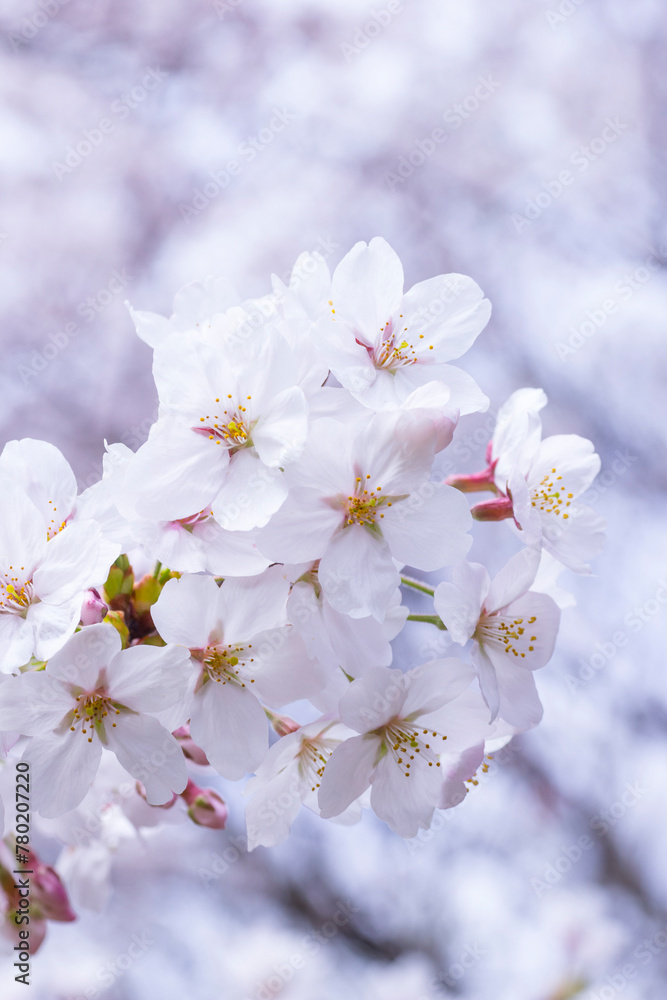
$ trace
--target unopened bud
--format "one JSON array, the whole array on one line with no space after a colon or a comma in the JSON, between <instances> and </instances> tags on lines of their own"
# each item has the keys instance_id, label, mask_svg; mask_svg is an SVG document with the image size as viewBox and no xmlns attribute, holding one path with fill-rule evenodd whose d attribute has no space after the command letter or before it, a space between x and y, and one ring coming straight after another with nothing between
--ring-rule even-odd
<instances>
[{"instance_id":1,"label":"unopened bud","mask_svg":"<svg viewBox=\"0 0 667 1000\"><path fill-rule=\"evenodd\" d=\"M300 724L289 717L276 714L265 708L265 711L273 728L278 735L282 737L295 732L301 728Z\"/></svg>"},{"instance_id":2,"label":"unopened bud","mask_svg":"<svg viewBox=\"0 0 667 1000\"><path fill-rule=\"evenodd\" d=\"M186 789L180 794L188 806L188 816L198 825L212 829L225 829L228 811L225 801L213 789L202 789L189 779Z\"/></svg>"},{"instance_id":3,"label":"unopened bud","mask_svg":"<svg viewBox=\"0 0 667 1000\"><path fill-rule=\"evenodd\" d=\"M476 492L485 491L498 492L494 479L494 468L496 463L492 463L487 469L477 473L471 474L452 475L445 480L445 485L451 486L463 492Z\"/></svg>"},{"instance_id":4,"label":"unopened bud","mask_svg":"<svg viewBox=\"0 0 667 1000\"><path fill-rule=\"evenodd\" d=\"M34 873L31 879L31 890L35 908L40 911L40 916L53 921L68 922L76 920L76 915L71 908L67 893L58 875L54 869L40 862L35 863L33 858L33 867Z\"/></svg>"},{"instance_id":5,"label":"unopened bud","mask_svg":"<svg viewBox=\"0 0 667 1000\"><path fill-rule=\"evenodd\" d=\"M472 517L479 521L499 521L514 517L513 505L510 497L500 497L500 498L484 501L475 505L471 510Z\"/></svg>"},{"instance_id":6,"label":"unopened bud","mask_svg":"<svg viewBox=\"0 0 667 1000\"><path fill-rule=\"evenodd\" d=\"M101 623L108 612L108 607L104 602L96 589L91 589L86 592L83 603L81 613L81 625L86 626Z\"/></svg>"},{"instance_id":7,"label":"unopened bud","mask_svg":"<svg viewBox=\"0 0 667 1000\"><path fill-rule=\"evenodd\" d=\"M184 754L187 758L200 765L209 765L209 761L205 753L192 739L190 734L189 725L185 724L174 731L172 735L178 740Z\"/></svg>"}]
</instances>

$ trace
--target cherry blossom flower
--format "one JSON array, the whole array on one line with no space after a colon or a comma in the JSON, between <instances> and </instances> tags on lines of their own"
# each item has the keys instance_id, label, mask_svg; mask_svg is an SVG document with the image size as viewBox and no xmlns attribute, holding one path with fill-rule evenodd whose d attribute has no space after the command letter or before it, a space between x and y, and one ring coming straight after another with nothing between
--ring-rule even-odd
<instances>
[{"instance_id":1,"label":"cherry blossom flower","mask_svg":"<svg viewBox=\"0 0 667 1000\"><path fill-rule=\"evenodd\" d=\"M80 630L48 663L45 671L30 671L9 679L3 686L0 707L0 729L13 729L29 737L23 756L31 765L33 780L33 798L36 809L46 817L56 816L78 806L95 778L104 749L111 750L129 773L144 783L150 803L159 805L184 789L187 781L183 756L176 739L153 716L183 699L189 675L187 651L177 647L134 646L123 651L119 634L112 625L103 623Z\"/></svg>"},{"instance_id":2,"label":"cherry blossom flower","mask_svg":"<svg viewBox=\"0 0 667 1000\"><path fill-rule=\"evenodd\" d=\"M330 316L320 324L331 369L338 380L364 403L378 409L394 408L419 385L436 380L444 383L451 389L451 403L463 414L487 408L489 402L469 375L448 363L467 351L489 320L491 309L480 288L471 278L459 274L441 275L417 284L403 294L403 268L394 250L379 236L367 243L357 243L336 268L332 281Z\"/></svg>"},{"instance_id":3,"label":"cherry blossom flower","mask_svg":"<svg viewBox=\"0 0 667 1000\"><path fill-rule=\"evenodd\" d=\"M340 720L359 734L341 743L326 764L319 794L321 816L330 818L340 814L370 786L372 810L402 837L411 837L430 826L434 810L439 802L443 777L439 756L446 750L461 751L480 742L492 732L488 724L488 713L480 697L467 704L465 733L458 721L459 701L475 676L471 667L456 659L447 658L424 664L405 673L395 669L371 668L359 679L353 682L340 701Z\"/></svg>"},{"instance_id":4,"label":"cherry blossom flower","mask_svg":"<svg viewBox=\"0 0 667 1000\"><path fill-rule=\"evenodd\" d=\"M270 748L256 774L246 785L245 794L251 796L246 809L246 823L248 835L248 847L250 851L259 846L271 847L285 840L302 804L319 815L318 794L325 766L334 750L346 739L355 733L335 719L323 718L284 736ZM360 809L351 807L348 811L350 819L359 819Z\"/></svg>"},{"instance_id":5,"label":"cherry blossom flower","mask_svg":"<svg viewBox=\"0 0 667 1000\"><path fill-rule=\"evenodd\" d=\"M333 420L316 421L302 458L285 472L291 491L285 504L258 536L258 547L269 559L287 562L320 560L318 575L327 599L335 610L358 617L371 615L382 621L400 580L396 564L408 564L428 572L459 561L467 552L472 540L466 533L471 522L467 505L457 490L428 482L434 451L434 436L430 420L401 410L376 415L353 430Z\"/></svg>"},{"instance_id":6,"label":"cherry blossom flower","mask_svg":"<svg viewBox=\"0 0 667 1000\"><path fill-rule=\"evenodd\" d=\"M286 608L289 586L279 573L269 570L260 577L243 580L225 580L219 588L211 577L188 576L168 581L152 611L154 621L163 639L187 647L192 657L196 682L188 703L191 738L203 749L212 765L226 778L237 779L259 766L268 748L268 723L262 701L276 708L321 689L325 681L322 667L310 660L302 641L287 621Z\"/></svg>"},{"instance_id":7,"label":"cherry blossom flower","mask_svg":"<svg viewBox=\"0 0 667 1000\"><path fill-rule=\"evenodd\" d=\"M118 553L117 546L109 547L96 523L90 520L54 526L54 517L48 520L23 490L5 480L0 480L0 505L2 509L0 520L0 670L10 672L27 663L32 656L44 661L63 646L79 621L85 594L89 588L101 584L108 574L107 558ZM100 579L101 566L106 567Z\"/></svg>"},{"instance_id":8,"label":"cherry blossom flower","mask_svg":"<svg viewBox=\"0 0 667 1000\"><path fill-rule=\"evenodd\" d=\"M452 583L439 583L434 596L435 609L446 626L453 641L462 645L473 639L472 662L478 674L482 693L491 713L491 722L499 715L509 723L521 729L529 728L541 720L542 710L532 673L546 664L552 655L560 619L559 608L550 596L530 590L540 563L540 549L524 549L511 559L492 581L484 566L463 562L452 570Z\"/></svg>"}]
</instances>

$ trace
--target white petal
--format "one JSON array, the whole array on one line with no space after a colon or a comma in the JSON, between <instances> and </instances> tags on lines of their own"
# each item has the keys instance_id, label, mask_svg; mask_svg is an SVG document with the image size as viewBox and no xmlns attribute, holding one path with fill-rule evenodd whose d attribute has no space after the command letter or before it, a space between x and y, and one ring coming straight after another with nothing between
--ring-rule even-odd
<instances>
[{"instance_id":1,"label":"white petal","mask_svg":"<svg viewBox=\"0 0 667 1000\"><path fill-rule=\"evenodd\" d=\"M212 765L225 778L236 780L258 768L268 748L268 722L262 706L248 688L244 688L233 682L218 683L209 679L195 698L191 715L190 730L193 739L205 752Z\"/></svg>"},{"instance_id":2,"label":"white petal","mask_svg":"<svg viewBox=\"0 0 667 1000\"><path fill-rule=\"evenodd\" d=\"M185 789L187 782L185 761L179 742L153 717L122 712L116 718L116 727L107 726L106 731L108 746L125 770L144 785L148 802L152 805L162 805L169 801L174 793L180 793Z\"/></svg>"},{"instance_id":3,"label":"white petal","mask_svg":"<svg viewBox=\"0 0 667 1000\"><path fill-rule=\"evenodd\" d=\"M277 512L287 496L288 490L281 470L267 467L251 450L242 450L231 458L224 480L211 505L213 515L220 526L226 530L245 531L265 526L273 513Z\"/></svg>"},{"instance_id":4,"label":"white petal","mask_svg":"<svg viewBox=\"0 0 667 1000\"><path fill-rule=\"evenodd\" d=\"M172 326L167 318L152 312L133 309L127 301L126 304L138 336L151 347L155 347L173 332Z\"/></svg>"},{"instance_id":5,"label":"white petal","mask_svg":"<svg viewBox=\"0 0 667 1000\"><path fill-rule=\"evenodd\" d=\"M224 628L224 639L226 643L243 642L268 629L282 626L287 622L286 608L289 591L289 584L279 568L268 570L260 576L242 580L225 580L220 587L221 600L220 604Z\"/></svg>"},{"instance_id":6,"label":"white petal","mask_svg":"<svg viewBox=\"0 0 667 1000\"><path fill-rule=\"evenodd\" d=\"M436 587L433 606L448 630L454 642L464 645L473 633L478 623L483 603L489 584L489 577L485 567L475 563L461 563L454 567L452 574L453 583L443 582Z\"/></svg>"},{"instance_id":7,"label":"white petal","mask_svg":"<svg viewBox=\"0 0 667 1000\"><path fill-rule=\"evenodd\" d=\"M319 490L303 488L292 492L266 526L257 533L257 544L259 549L268 559L288 563L314 561L322 556L332 535L342 520L341 512L334 510L324 502Z\"/></svg>"},{"instance_id":8,"label":"white petal","mask_svg":"<svg viewBox=\"0 0 667 1000\"><path fill-rule=\"evenodd\" d=\"M178 579L170 579L164 586L158 600L151 610L153 621L161 637L168 643L174 643L194 649L203 649L220 620L220 591L214 579L201 575L186 575Z\"/></svg>"},{"instance_id":9,"label":"white petal","mask_svg":"<svg viewBox=\"0 0 667 1000\"><path fill-rule=\"evenodd\" d=\"M395 252L383 238L375 237L368 245L363 242L356 243L335 269L332 281L332 298L337 311L337 321L345 321L357 332L363 334L369 344L373 343L401 302L403 285L403 270L400 260Z\"/></svg>"},{"instance_id":10,"label":"white petal","mask_svg":"<svg viewBox=\"0 0 667 1000\"><path fill-rule=\"evenodd\" d=\"M308 406L301 388L294 386L285 390L276 397L262 415L253 429L252 438L257 453L264 464L270 467L283 467L298 458L303 450L308 431Z\"/></svg>"},{"instance_id":11,"label":"white petal","mask_svg":"<svg viewBox=\"0 0 667 1000\"><path fill-rule=\"evenodd\" d=\"M325 594L330 604L339 612L361 617L371 615L379 621L383 620L389 604L400 581L400 577L394 565L389 547L385 540L361 525L352 525L334 535L321 559L318 574Z\"/></svg>"},{"instance_id":12,"label":"white petal","mask_svg":"<svg viewBox=\"0 0 667 1000\"><path fill-rule=\"evenodd\" d=\"M147 645L137 645L119 652L110 663L107 672L107 689L112 700L126 706L135 711L152 713L164 711L182 700L185 696L192 671L190 663L189 650L183 646L169 645L163 648Z\"/></svg>"},{"instance_id":13,"label":"white petal","mask_svg":"<svg viewBox=\"0 0 667 1000\"><path fill-rule=\"evenodd\" d=\"M415 284L404 296L400 309L403 316L401 334L421 353L432 353L439 362L445 362L459 357L470 348L479 334L488 323L491 313L491 305L476 282L468 276L457 274L445 274ZM434 345L434 350L429 352L430 345Z\"/></svg>"},{"instance_id":14,"label":"white petal","mask_svg":"<svg viewBox=\"0 0 667 1000\"><path fill-rule=\"evenodd\" d=\"M55 654L49 661L47 667L47 674L65 683L79 687L85 690L93 690L102 669L108 666L121 649L121 638L114 626L108 623L89 625L71 637L64 648Z\"/></svg>"},{"instance_id":15,"label":"white petal","mask_svg":"<svg viewBox=\"0 0 667 1000\"><path fill-rule=\"evenodd\" d=\"M321 816L326 819L339 815L369 787L374 767L380 750L381 742L379 738L371 735L354 737L343 742L336 748L325 766L318 797Z\"/></svg>"},{"instance_id":16,"label":"white petal","mask_svg":"<svg viewBox=\"0 0 667 1000\"><path fill-rule=\"evenodd\" d=\"M34 806L41 815L47 818L59 816L75 808L83 799L91 786L97 772L102 752L102 745L96 737L91 744L79 731L73 733L68 730L63 736L51 736L30 740L25 749L24 758L31 765L31 792Z\"/></svg>"},{"instance_id":17,"label":"white petal","mask_svg":"<svg viewBox=\"0 0 667 1000\"><path fill-rule=\"evenodd\" d=\"M40 660L48 660L63 647L69 638L73 635L80 620L82 604L82 594L77 592L72 599L65 603L56 605L47 604L42 602L31 605L27 614L27 621L32 627L34 631L34 656Z\"/></svg>"},{"instance_id":18,"label":"white petal","mask_svg":"<svg viewBox=\"0 0 667 1000\"><path fill-rule=\"evenodd\" d=\"M36 594L44 601L50 604L63 604L92 585L97 566L100 547L104 541L99 525L92 521L71 523L48 542L45 556L33 577Z\"/></svg>"},{"instance_id":19,"label":"white petal","mask_svg":"<svg viewBox=\"0 0 667 1000\"><path fill-rule=\"evenodd\" d=\"M51 531L56 530L72 513L77 493L76 479L70 466L58 448L47 442L29 438L7 442L0 456L0 474L7 474L16 486L21 488L40 511Z\"/></svg>"},{"instance_id":20,"label":"white petal","mask_svg":"<svg viewBox=\"0 0 667 1000\"><path fill-rule=\"evenodd\" d=\"M527 592L534 580L540 563L541 550L538 546L524 549L511 558L494 578L490 586L484 601L485 609L490 612L506 606Z\"/></svg>"},{"instance_id":21,"label":"white petal","mask_svg":"<svg viewBox=\"0 0 667 1000\"><path fill-rule=\"evenodd\" d=\"M464 494L452 487L434 483L427 483L407 500L393 505L387 510L381 523L383 534L391 550L392 556L400 562L425 571L433 571L459 562L464 559L472 543L472 537L467 533L472 524L469 506Z\"/></svg>"},{"instance_id":22,"label":"white petal","mask_svg":"<svg viewBox=\"0 0 667 1000\"><path fill-rule=\"evenodd\" d=\"M434 810L439 798L442 774L436 765L429 767L426 761L414 761L410 772L404 771L389 752L379 761L372 778L371 806L378 817L388 824L395 832L404 837L413 837L422 829L430 828Z\"/></svg>"},{"instance_id":23,"label":"white petal","mask_svg":"<svg viewBox=\"0 0 667 1000\"><path fill-rule=\"evenodd\" d=\"M398 669L389 669L377 667L370 667L361 678L354 681L345 692L340 700L340 718L346 725L360 733L366 733L377 729L386 724L389 720L402 713L402 709L410 683L408 676Z\"/></svg>"},{"instance_id":24,"label":"white petal","mask_svg":"<svg viewBox=\"0 0 667 1000\"><path fill-rule=\"evenodd\" d=\"M0 613L0 668L3 673L10 673L28 662L33 654L35 643L35 631L30 621L11 613Z\"/></svg>"},{"instance_id":25,"label":"white petal","mask_svg":"<svg viewBox=\"0 0 667 1000\"><path fill-rule=\"evenodd\" d=\"M401 711L401 717L416 720L425 715L435 712L457 697L468 688L474 679L475 673L471 666L456 658L445 658L423 664L408 671L405 678L408 683L407 692Z\"/></svg>"},{"instance_id":26,"label":"white petal","mask_svg":"<svg viewBox=\"0 0 667 1000\"><path fill-rule=\"evenodd\" d=\"M31 671L18 676L10 677L2 684L0 700L0 730L19 732L27 736L34 736L47 734L57 728L69 711L74 708L75 702L64 685L47 676L44 671Z\"/></svg>"}]
</instances>

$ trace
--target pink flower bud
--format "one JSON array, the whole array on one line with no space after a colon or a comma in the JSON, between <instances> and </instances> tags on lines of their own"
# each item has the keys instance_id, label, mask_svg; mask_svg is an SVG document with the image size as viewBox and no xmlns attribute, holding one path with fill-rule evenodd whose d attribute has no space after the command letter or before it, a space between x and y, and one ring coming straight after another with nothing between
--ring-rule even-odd
<instances>
[{"instance_id":1,"label":"pink flower bud","mask_svg":"<svg viewBox=\"0 0 667 1000\"><path fill-rule=\"evenodd\" d=\"M180 794L188 806L188 816L198 825L212 829L225 829L228 811L226 804L218 794L213 789L202 789L189 779L186 789Z\"/></svg>"},{"instance_id":2,"label":"pink flower bud","mask_svg":"<svg viewBox=\"0 0 667 1000\"><path fill-rule=\"evenodd\" d=\"M96 589L89 589L85 595L81 612L81 624L86 626L102 622L108 611L108 606L103 602L99 593Z\"/></svg>"},{"instance_id":3,"label":"pink flower bud","mask_svg":"<svg viewBox=\"0 0 667 1000\"><path fill-rule=\"evenodd\" d=\"M512 500L508 497L500 497L500 498L484 501L475 505L471 510L472 517L479 521L498 521L514 517Z\"/></svg>"},{"instance_id":4,"label":"pink flower bud","mask_svg":"<svg viewBox=\"0 0 667 1000\"><path fill-rule=\"evenodd\" d=\"M205 753L192 739L190 735L189 725L185 724L172 733L180 743L182 751L187 758L200 765L209 765L209 761Z\"/></svg>"},{"instance_id":5,"label":"pink flower bud","mask_svg":"<svg viewBox=\"0 0 667 1000\"><path fill-rule=\"evenodd\" d=\"M282 737L295 732L301 728L301 725L289 717L266 712L274 729L279 736Z\"/></svg>"},{"instance_id":6,"label":"pink flower bud","mask_svg":"<svg viewBox=\"0 0 667 1000\"><path fill-rule=\"evenodd\" d=\"M76 915L71 908L67 893L58 875L54 869L40 862L35 863L33 858L33 869L34 873L31 879L32 898L44 918L51 920L63 922L69 922L76 920Z\"/></svg>"},{"instance_id":7,"label":"pink flower bud","mask_svg":"<svg viewBox=\"0 0 667 1000\"><path fill-rule=\"evenodd\" d=\"M477 473L471 474L453 475L444 480L445 484L453 487L463 492L470 492L489 491L497 493L497 489L494 479L494 474L495 462L486 469Z\"/></svg>"}]
</instances>

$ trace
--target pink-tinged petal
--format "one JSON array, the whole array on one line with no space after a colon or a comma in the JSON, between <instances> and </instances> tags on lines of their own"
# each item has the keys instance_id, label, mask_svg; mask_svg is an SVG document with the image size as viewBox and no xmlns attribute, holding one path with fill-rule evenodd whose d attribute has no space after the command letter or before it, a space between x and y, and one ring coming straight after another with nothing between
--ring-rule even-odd
<instances>
[{"instance_id":1,"label":"pink-tinged petal","mask_svg":"<svg viewBox=\"0 0 667 1000\"><path fill-rule=\"evenodd\" d=\"M257 534L257 544L260 551L271 560L287 563L314 561L322 556L332 535L342 522L343 515L341 510L334 510L323 501L320 491L313 488L299 488L290 493L281 508Z\"/></svg>"},{"instance_id":2,"label":"pink-tinged petal","mask_svg":"<svg viewBox=\"0 0 667 1000\"><path fill-rule=\"evenodd\" d=\"M543 707L540 701L533 674L518 667L497 673L500 699L500 718L510 727L519 732L535 727L541 720L543 715Z\"/></svg>"},{"instance_id":3,"label":"pink-tinged petal","mask_svg":"<svg viewBox=\"0 0 667 1000\"><path fill-rule=\"evenodd\" d=\"M436 381L430 381L411 392L402 404L402 409L422 415L431 421L435 433L434 450L437 455L451 443L459 419L459 411L450 405L451 390L444 383Z\"/></svg>"},{"instance_id":4,"label":"pink-tinged petal","mask_svg":"<svg viewBox=\"0 0 667 1000\"><path fill-rule=\"evenodd\" d=\"M569 508L572 512L567 521L548 515L544 515L544 530L543 543L546 550L567 567L577 573L590 574L589 561L601 552L605 541L606 521L591 508L582 504Z\"/></svg>"},{"instance_id":5,"label":"pink-tinged petal","mask_svg":"<svg viewBox=\"0 0 667 1000\"><path fill-rule=\"evenodd\" d=\"M595 452L593 442L577 435L554 435L541 442L531 470L530 482L533 489L545 476L553 485L553 489L548 492L558 491L562 494L572 493L575 498L588 489L600 469L601 463L600 457Z\"/></svg>"},{"instance_id":6,"label":"pink-tinged petal","mask_svg":"<svg viewBox=\"0 0 667 1000\"><path fill-rule=\"evenodd\" d=\"M359 407L359 412L349 412L347 408L349 397L342 389L325 389L315 397L314 406L321 404L321 396L328 400L328 407L334 415L326 415L314 420L301 458L286 469L286 477L291 487L305 489L315 488L321 496L332 496L347 490L354 481L351 456L352 444L350 435L345 429L348 416L361 426L368 415L364 408ZM345 411L341 417L341 403L345 404Z\"/></svg>"},{"instance_id":7,"label":"pink-tinged petal","mask_svg":"<svg viewBox=\"0 0 667 1000\"><path fill-rule=\"evenodd\" d=\"M34 650L35 640L35 634L34 629L30 621L11 613L0 613L0 669L4 673L9 673L29 662Z\"/></svg>"},{"instance_id":8,"label":"pink-tinged petal","mask_svg":"<svg viewBox=\"0 0 667 1000\"><path fill-rule=\"evenodd\" d=\"M430 767L425 759L416 759L408 772L403 765L398 764L393 754L389 751L379 762L372 777L371 806L376 815L402 837L413 837L422 829L429 829L434 811L439 798L441 782L441 769L432 763Z\"/></svg>"},{"instance_id":9,"label":"pink-tinged petal","mask_svg":"<svg viewBox=\"0 0 667 1000\"><path fill-rule=\"evenodd\" d=\"M173 578L165 584L158 600L151 610L153 621L160 635L165 642L186 646L191 649L201 649L205 648L211 635L220 624L221 617L220 600L220 591L214 579L203 575L186 575L179 579Z\"/></svg>"},{"instance_id":10,"label":"pink-tinged petal","mask_svg":"<svg viewBox=\"0 0 667 1000\"><path fill-rule=\"evenodd\" d=\"M200 691L194 700L190 724L190 731L193 739L206 753L211 764L224 778L236 780L258 768L268 748L268 723L263 708L249 689L232 682L223 683L209 680Z\"/></svg>"},{"instance_id":11,"label":"pink-tinged petal","mask_svg":"<svg viewBox=\"0 0 667 1000\"><path fill-rule=\"evenodd\" d=\"M454 567L452 574L453 583L444 582L438 585L435 591L434 602L435 611L440 617L448 630L453 641L461 645L465 644L472 635L478 624L483 602L489 585L489 575L485 568L479 564L464 562Z\"/></svg>"},{"instance_id":12,"label":"pink-tinged petal","mask_svg":"<svg viewBox=\"0 0 667 1000\"><path fill-rule=\"evenodd\" d=\"M484 605L487 613L506 606L525 594L529 589L535 578L540 563L541 551L540 547L530 547L524 549L511 558L493 579L484 600Z\"/></svg>"},{"instance_id":13,"label":"pink-tinged petal","mask_svg":"<svg viewBox=\"0 0 667 1000\"><path fill-rule=\"evenodd\" d=\"M163 417L152 428L147 442L139 449L127 470L124 488L128 502L134 503L137 513L150 519L167 521L190 517L194 512L203 511L220 489L224 481L229 460L228 450L175 418Z\"/></svg>"},{"instance_id":14,"label":"pink-tinged petal","mask_svg":"<svg viewBox=\"0 0 667 1000\"><path fill-rule=\"evenodd\" d=\"M369 735L353 737L343 742L336 748L326 764L322 778L318 798L321 816L326 819L340 815L361 795L368 789L376 762L381 748L381 739L377 736Z\"/></svg>"},{"instance_id":15,"label":"pink-tinged petal","mask_svg":"<svg viewBox=\"0 0 667 1000\"><path fill-rule=\"evenodd\" d=\"M436 362L445 362L458 358L469 349L490 319L491 305L473 278L453 273L430 278L411 287L404 296L400 309L403 315L400 330L401 338L408 341L425 361L429 361L429 354L435 355Z\"/></svg>"},{"instance_id":16,"label":"pink-tinged petal","mask_svg":"<svg viewBox=\"0 0 667 1000\"><path fill-rule=\"evenodd\" d=\"M224 480L211 505L211 510L215 519L221 527L227 530L246 531L266 525L273 514L280 508L288 494L288 489L281 469L268 468L251 450L243 450L232 457Z\"/></svg>"},{"instance_id":17,"label":"pink-tinged petal","mask_svg":"<svg viewBox=\"0 0 667 1000\"><path fill-rule=\"evenodd\" d=\"M31 739L26 747L23 759L29 763L31 768L31 793L33 806L43 817L54 818L70 811L78 806L90 788L97 772L103 749L98 739L94 738L92 743L78 731L73 733L68 730L61 736L50 735L42 738Z\"/></svg>"},{"instance_id":18,"label":"pink-tinged petal","mask_svg":"<svg viewBox=\"0 0 667 1000\"><path fill-rule=\"evenodd\" d=\"M289 582L284 578L281 567L269 568L262 576L239 580L225 580L220 589L220 603L224 632L224 641L228 643L243 642L268 629L283 626L287 620L286 608L289 591Z\"/></svg>"},{"instance_id":19,"label":"pink-tinged petal","mask_svg":"<svg viewBox=\"0 0 667 1000\"><path fill-rule=\"evenodd\" d=\"M383 534L391 550L392 556L401 563L413 566L423 571L432 571L463 561L472 543L472 537L467 533L473 523L466 496L452 487L434 483L425 483L422 488L414 493L408 500L394 504L383 511L385 515L381 523Z\"/></svg>"},{"instance_id":20,"label":"pink-tinged petal","mask_svg":"<svg viewBox=\"0 0 667 1000\"><path fill-rule=\"evenodd\" d=\"M410 683L408 675L397 669L370 667L363 676L351 683L340 699L340 718L343 723L359 733L365 733L381 728L393 718L402 714L403 706Z\"/></svg>"},{"instance_id":21,"label":"pink-tinged petal","mask_svg":"<svg viewBox=\"0 0 667 1000\"><path fill-rule=\"evenodd\" d=\"M354 330L343 321L338 321L336 316L329 314L322 317L317 324L318 342L321 346L321 352L330 370L343 387L352 393L363 395L372 388L378 376L385 374L375 368L372 358L364 344L357 341Z\"/></svg>"},{"instance_id":22,"label":"pink-tinged petal","mask_svg":"<svg viewBox=\"0 0 667 1000\"><path fill-rule=\"evenodd\" d=\"M136 539L147 552L174 571L184 573L198 573L203 572L207 569L205 546L204 542L191 527L187 527L179 521L169 521L155 522L144 520L134 522L133 529ZM214 524L212 517L208 517L208 523Z\"/></svg>"},{"instance_id":23,"label":"pink-tinged petal","mask_svg":"<svg viewBox=\"0 0 667 1000\"><path fill-rule=\"evenodd\" d=\"M74 699L63 684L46 675L44 671L33 671L8 678L2 685L0 699L0 730L19 732L27 736L36 736L50 733L60 725L67 713L75 707Z\"/></svg>"},{"instance_id":24,"label":"pink-tinged petal","mask_svg":"<svg viewBox=\"0 0 667 1000\"><path fill-rule=\"evenodd\" d=\"M52 605L41 602L30 606L26 617L34 631L34 655L37 659L45 661L49 659L62 648L70 637L74 634L80 619L82 602L81 595L77 593L72 599L65 603L57 605Z\"/></svg>"},{"instance_id":25,"label":"pink-tinged petal","mask_svg":"<svg viewBox=\"0 0 667 1000\"><path fill-rule=\"evenodd\" d=\"M58 448L47 442L29 438L7 442L0 456L0 475L7 475L17 487L23 489L45 519L50 533L56 530L72 513L77 493L76 479L70 466Z\"/></svg>"},{"instance_id":26,"label":"pink-tinged petal","mask_svg":"<svg viewBox=\"0 0 667 1000\"><path fill-rule=\"evenodd\" d=\"M368 245L361 241L353 247L338 265L333 275L331 295L336 309L337 322L345 322L371 346L379 337L381 332L401 302L403 287L403 268L397 254L383 238L375 237Z\"/></svg>"},{"instance_id":27,"label":"pink-tinged petal","mask_svg":"<svg viewBox=\"0 0 667 1000\"><path fill-rule=\"evenodd\" d=\"M98 561L99 550L103 540L100 528L94 521L71 523L48 542L45 556L33 576L35 591L41 600L53 605L65 603L77 594L82 595L85 590L96 582L94 576Z\"/></svg>"},{"instance_id":28,"label":"pink-tinged petal","mask_svg":"<svg viewBox=\"0 0 667 1000\"><path fill-rule=\"evenodd\" d=\"M339 612L357 617L374 616L379 622L383 620L389 604L400 581L400 576L395 567L389 547L384 539L362 525L352 525L337 533L331 540L321 560L318 573L320 582L329 603Z\"/></svg>"},{"instance_id":29,"label":"pink-tinged petal","mask_svg":"<svg viewBox=\"0 0 667 1000\"><path fill-rule=\"evenodd\" d=\"M175 793L181 793L188 783L184 757L178 741L155 718L122 712L116 717L117 723L116 728L106 727L107 744L125 770L144 785L148 802L152 805L162 805L170 801Z\"/></svg>"},{"instance_id":30,"label":"pink-tinged petal","mask_svg":"<svg viewBox=\"0 0 667 1000\"><path fill-rule=\"evenodd\" d=\"M278 394L259 419L252 432L253 443L259 457L264 464L270 467L283 467L297 459L303 450L308 431L308 406L303 391L295 385Z\"/></svg>"},{"instance_id":31,"label":"pink-tinged petal","mask_svg":"<svg viewBox=\"0 0 667 1000\"><path fill-rule=\"evenodd\" d=\"M423 664L408 671L405 677L408 682L407 693L401 711L401 717L408 719L418 719L422 716L435 712L462 694L471 684L476 674L470 665L456 658L445 658Z\"/></svg>"},{"instance_id":32,"label":"pink-tinged petal","mask_svg":"<svg viewBox=\"0 0 667 1000\"><path fill-rule=\"evenodd\" d=\"M155 347L170 335L174 331L168 319L158 314L148 311L133 309L127 301L126 303L137 334L141 339L151 347Z\"/></svg>"},{"instance_id":33,"label":"pink-tinged petal","mask_svg":"<svg viewBox=\"0 0 667 1000\"><path fill-rule=\"evenodd\" d=\"M185 646L170 645L163 647L137 645L119 652L110 663L107 672L107 689L112 700L137 712L155 713L165 711L184 699L192 672L189 651Z\"/></svg>"},{"instance_id":34,"label":"pink-tinged petal","mask_svg":"<svg viewBox=\"0 0 667 1000\"><path fill-rule=\"evenodd\" d=\"M68 684L87 690L94 690L101 671L108 666L121 649L122 643L118 632L110 623L101 623L86 627L71 637L65 646L50 659L47 666L47 675Z\"/></svg>"}]
</instances>

